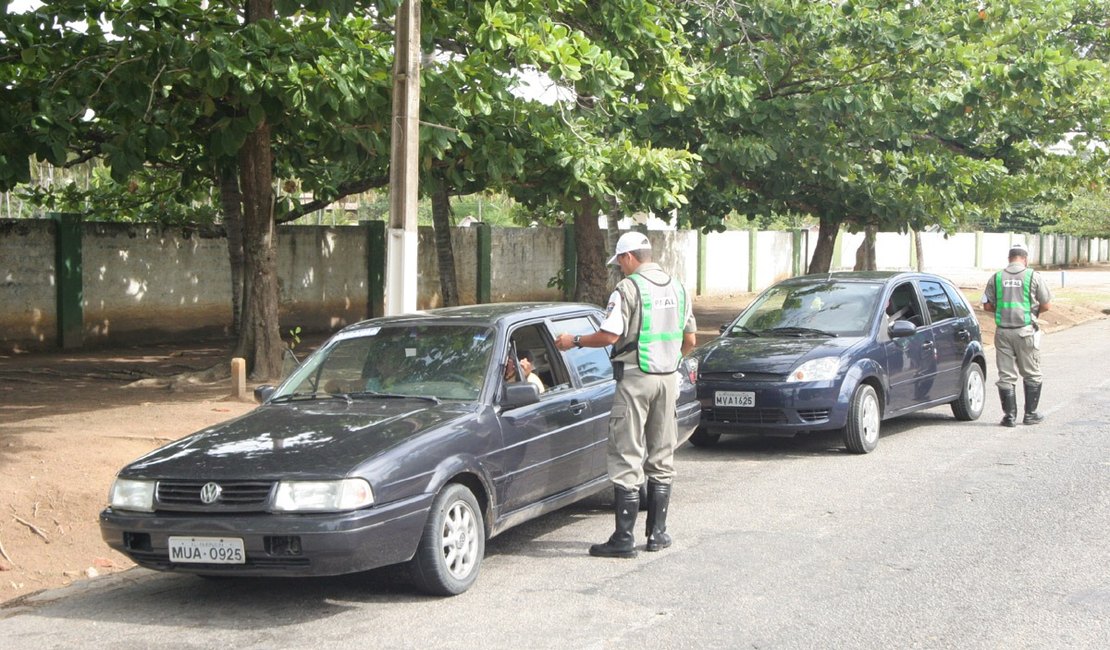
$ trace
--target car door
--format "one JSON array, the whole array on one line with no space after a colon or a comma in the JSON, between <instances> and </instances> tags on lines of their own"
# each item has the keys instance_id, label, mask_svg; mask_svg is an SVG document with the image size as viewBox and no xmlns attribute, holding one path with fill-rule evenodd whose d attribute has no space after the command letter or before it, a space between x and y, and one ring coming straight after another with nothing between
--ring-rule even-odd
<instances>
[{"instance_id":1,"label":"car door","mask_svg":"<svg viewBox=\"0 0 1110 650\"><path fill-rule=\"evenodd\" d=\"M930 394L936 373L935 345L932 330L928 326L923 305L914 282L908 279L896 285L888 296L886 309L887 327L899 320L905 320L916 326L915 334L906 337L892 338L887 335L883 344L890 390L886 412L892 414L912 408Z\"/></svg>"},{"instance_id":2,"label":"car door","mask_svg":"<svg viewBox=\"0 0 1110 650\"><path fill-rule=\"evenodd\" d=\"M584 482L584 453L594 442L594 413L590 401L591 389L583 389L562 362L561 356L555 349L549 327L542 321L517 326L511 330L502 353L504 357L527 350L535 361L536 372L544 382L544 389L535 403L501 411L498 416L504 446L496 456L496 462L502 471L497 481L502 513L510 512L572 488ZM520 378L502 378L501 382L514 381Z\"/></svg>"},{"instance_id":3,"label":"car door","mask_svg":"<svg viewBox=\"0 0 1110 650\"><path fill-rule=\"evenodd\" d=\"M921 279L918 283L930 318L936 358L936 379L933 384L931 393L927 396L928 401L954 396L960 392L961 384L962 363L965 351L971 339L971 334L965 323L956 316L955 309L941 281Z\"/></svg>"},{"instance_id":4,"label":"car door","mask_svg":"<svg viewBox=\"0 0 1110 650\"><path fill-rule=\"evenodd\" d=\"M615 393L615 385L610 357L611 345L600 348L574 348L562 353L567 366L574 376L580 388L580 398L589 403L590 416L577 452L581 458L578 466L580 481L584 483L607 475L606 461L608 438L608 421ZM588 334L597 331L603 316L600 312L552 321L551 325L553 333Z\"/></svg>"}]
</instances>

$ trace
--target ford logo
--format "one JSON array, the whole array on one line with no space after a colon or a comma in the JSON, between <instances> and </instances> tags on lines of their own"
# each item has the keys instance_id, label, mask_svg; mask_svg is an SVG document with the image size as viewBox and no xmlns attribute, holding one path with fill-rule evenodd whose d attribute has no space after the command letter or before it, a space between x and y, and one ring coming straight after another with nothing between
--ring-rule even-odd
<instances>
[{"instance_id":1,"label":"ford logo","mask_svg":"<svg viewBox=\"0 0 1110 650\"><path fill-rule=\"evenodd\" d=\"M222 493L222 488L216 482L208 482L200 489L200 498L203 504L211 504L219 500Z\"/></svg>"},{"instance_id":2,"label":"ford logo","mask_svg":"<svg viewBox=\"0 0 1110 650\"><path fill-rule=\"evenodd\" d=\"M742 379L746 377L745 373L737 372L739 373L736 373L732 374L732 378L738 379Z\"/></svg>"}]
</instances>

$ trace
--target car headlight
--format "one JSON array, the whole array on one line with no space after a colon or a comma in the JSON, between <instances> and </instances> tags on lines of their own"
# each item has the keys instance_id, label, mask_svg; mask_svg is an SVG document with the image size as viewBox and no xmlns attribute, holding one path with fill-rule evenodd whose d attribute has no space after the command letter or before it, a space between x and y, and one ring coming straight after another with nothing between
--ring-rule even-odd
<instances>
[{"instance_id":1,"label":"car headlight","mask_svg":"<svg viewBox=\"0 0 1110 650\"><path fill-rule=\"evenodd\" d=\"M368 482L360 478L349 478L336 481L280 481L275 495L273 507L274 511L295 512L332 512L354 510L373 504L372 489Z\"/></svg>"},{"instance_id":2,"label":"car headlight","mask_svg":"<svg viewBox=\"0 0 1110 650\"><path fill-rule=\"evenodd\" d=\"M786 379L787 383L800 382L827 381L835 379L841 366L841 359L837 357L825 357L805 362L796 368Z\"/></svg>"},{"instance_id":3,"label":"car headlight","mask_svg":"<svg viewBox=\"0 0 1110 650\"><path fill-rule=\"evenodd\" d=\"M155 487L155 481L135 480L117 478L112 485L109 498L110 506L114 509L148 512L152 512Z\"/></svg>"}]
</instances>

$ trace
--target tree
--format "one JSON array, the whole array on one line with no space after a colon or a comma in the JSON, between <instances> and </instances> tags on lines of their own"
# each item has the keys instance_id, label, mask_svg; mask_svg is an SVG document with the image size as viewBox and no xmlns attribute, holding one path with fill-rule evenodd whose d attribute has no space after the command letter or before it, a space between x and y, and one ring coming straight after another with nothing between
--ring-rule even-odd
<instances>
[{"instance_id":1,"label":"tree","mask_svg":"<svg viewBox=\"0 0 1110 650\"><path fill-rule=\"evenodd\" d=\"M524 0L512 3L444 3L440 12L425 12L424 39L432 45L433 60L425 74L423 152L426 159L425 183L457 195L495 188L506 191L520 203L537 210L551 210L574 221L580 281L575 284L577 299L603 303L608 290L604 265L606 249L597 224L599 205L620 205L624 210L651 209L667 211L681 204L695 157L685 150L656 147L649 137L634 137L624 126L651 101L663 101L678 107L689 100L678 9L681 3L659 2ZM558 100L544 103L519 90L525 78L545 80L558 90ZM441 270L446 256L441 245Z\"/></svg>"},{"instance_id":2,"label":"tree","mask_svg":"<svg viewBox=\"0 0 1110 650\"><path fill-rule=\"evenodd\" d=\"M1082 45L1099 33L1090 27L1106 20L1106 8L1086 1L1029 2L1024 0L996 3L981 11L958 2L896 3L869 0L835 3L773 0L754 6L733 2L692 2L689 26L695 54L705 71L693 109L677 116L658 106L652 120L668 135L665 144L684 144L704 160L699 187L690 195L689 220L704 229L721 229L723 216L732 211L751 217L790 209L817 216L820 229L810 272L827 271L838 228L900 230L938 225L949 230L964 222L999 213L1006 206L1082 177L1076 157L1063 162L1048 147L1072 132L1082 140L1104 136L1106 109L1105 62L1090 58Z\"/></svg>"},{"instance_id":3,"label":"tree","mask_svg":"<svg viewBox=\"0 0 1110 650\"><path fill-rule=\"evenodd\" d=\"M5 15L0 69L6 88L0 144L0 188L27 181L31 157L62 167L102 157L117 185L135 193L142 175L178 179L178 189L163 195L177 201L213 187L219 189L233 262L241 232L244 287L243 318L235 353L247 358L254 380L278 377L282 345L279 334L274 225L304 214L345 194L384 184L388 75L391 42L388 34L369 18L340 19L338 12L351 9L351 3L282 3L282 18L269 0L248 0L241 16L235 6L193 1L161 3L52 0L36 11ZM274 176L299 179L276 195ZM315 201L301 205L296 198L299 189L314 192ZM150 183L151 191L167 184Z\"/></svg>"}]
</instances>

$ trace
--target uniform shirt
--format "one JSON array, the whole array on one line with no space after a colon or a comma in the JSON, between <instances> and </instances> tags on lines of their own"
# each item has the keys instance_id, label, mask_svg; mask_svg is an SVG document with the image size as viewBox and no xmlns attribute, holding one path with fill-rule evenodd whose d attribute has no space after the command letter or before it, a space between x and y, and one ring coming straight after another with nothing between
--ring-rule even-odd
<instances>
[{"instance_id":1,"label":"uniform shirt","mask_svg":"<svg viewBox=\"0 0 1110 650\"><path fill-rule=\"evenodd\" d=\"M638 293L633 280L626 278L619 283L609 298L606 315L599 329L618 336L618 340L615 344L615 349L620 349L639 335L640 319ZM664 282L668 276L657 263L641 263L636 272L654 282ZM685 327L683 333L693 333L697 331L696 321L692 312L692 301L687 291ZM623 361L636 365L638 361L638 350L633 347L613 357L617 361ZM629 300L624 300L627 293ZM672 278L673 283L679 281Z\"/></svg>"},{"instance_id":2,"label":"uniform shirt","mask_svg":"<svg viewBox=\"0 0 1110 650\"><path fill-rule=\"evenodd\" d=\"M1049 288L1039 272L1034 271L1031 280L1030 292L1033 318L1037 317L1040 305L1050 303L1052 296ZM984 290L983 297L983 302L994 304L997 310L998 299L996 295L995 280L995 275L991 276ZM1019 263L1012 263L1006 267L1005 271L1009 273L1018 274L1025 270L1026 266Z\"/></svg>"}]
</instances>

